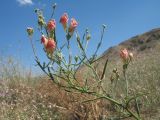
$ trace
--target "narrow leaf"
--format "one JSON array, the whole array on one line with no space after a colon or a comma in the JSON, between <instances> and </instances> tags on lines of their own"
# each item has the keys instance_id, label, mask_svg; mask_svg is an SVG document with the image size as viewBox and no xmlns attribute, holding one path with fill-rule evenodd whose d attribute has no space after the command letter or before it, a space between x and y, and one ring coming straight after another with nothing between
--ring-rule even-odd
<instances>
[{"instance_id":1,"label":"narrow leaf","mask_svg":"<svg viewBox=\"0 0 160 120\"><path fill-rule=\"evenodd\" d=\"M107 67L108 59L107 59L104 66L103 72L101 78L101 80L104 78L106 69Z\"/></svg>"}]
</instances>

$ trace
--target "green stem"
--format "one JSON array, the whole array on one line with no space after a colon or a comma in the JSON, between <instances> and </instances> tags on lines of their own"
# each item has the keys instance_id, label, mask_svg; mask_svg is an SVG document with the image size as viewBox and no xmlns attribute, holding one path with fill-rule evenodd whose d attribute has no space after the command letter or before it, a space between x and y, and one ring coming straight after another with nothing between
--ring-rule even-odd
<instances>
[{"instance_id":1,"label":"green stem","mask_svg":"<svg viewBox=\"0 0 160 120\"><path fill-rule=\"evenodd\" d=\"M124 72L124 77L126 84L126 97L128 97L128 81L126 75L126 69L124 69L123 74Z\"/></svg>"},{"instance_id":2,"label":"green stem","mask_svg":"<svg viewBox=\"0 0 160 120\"><path fill-rule=\"evenodd\" d=\"M68 66L68 70L71 63L71 53L70 46L70 42L71 41L67 40L68 44L67 46L69 55L68 58L69 56L68 60L69 58Z\"/></svg>"},{"instance_id":3,"label":"green stem","mask_svg":"<svg viewBox=\"0 0 160 120\"><path fill-rule=\"evenodd\" d=\"M136 104L135 108L139 117L140 117L140 109L137 99L137 98L134 94L135 98L135 104Z\"/></svg>"},{"instance_id":4,"label":"green stem","mask_svg":"<svg viewBox=\"0 0 160 120\"><path fill-rule=\"evenodd\" d=\"M52 12L50 20L51 19L52 19L54 15L56 7L56 3L51 7L53 7L53 11Z\"/></svg>"},{"instance_id":5,"label":"green stem","mask_svg":"<svg viewBox=\"0 0 160 120\"><path fill-rule=\"evenodd\" d=\"M141 118L140 118L136 115L130 110L127 108L126 107L127 112L131 114L136 120L141 120Z\"/></svg>"},{"instance_id":6,"label":"green stem","mask_svg":"<svg viewBox=\"0 0 160 120\"><path fill-rule=\"evenodd\" d=\"M102 29L100 42L99 42L96 50L94 54L93 55L93 60L94 60L100 47L102 43L103 38L105 29L105 27L102 28Z\"/></svg>"},{"instance_id":7,"label":"green stem","mask_svg":"<svg viewBox=\"0 0 160 120\"><path fill-rule=\"evenodd\" d=\"M123 105L117 101L109 97L105 96L103 96L103 98L108 100L113 103L118 105L119 106L123 107Z\"/></svg>"},{"instance_id":8,"label":"green stem","mask_svg":"<svg viewBox=\"0 0 160 120\"><path fill-rule=\"evenodd\" d=\"M33 43L32 38L33 37L29 36L30 42L33 52L34 56L36 59L37 61L38 59L38 58L36 54L36 50Z\"/></svg>"},{"instance_id":9,"label":"green stem","mask_svg":"<svg viewBox=\"0 0 160 120\"><path fill-rule=\"evenodd\" d=\"M86 52L88 45L89 42L88 39L85 46L85 50L84 51Z\"/></svg>"}]
</instances>

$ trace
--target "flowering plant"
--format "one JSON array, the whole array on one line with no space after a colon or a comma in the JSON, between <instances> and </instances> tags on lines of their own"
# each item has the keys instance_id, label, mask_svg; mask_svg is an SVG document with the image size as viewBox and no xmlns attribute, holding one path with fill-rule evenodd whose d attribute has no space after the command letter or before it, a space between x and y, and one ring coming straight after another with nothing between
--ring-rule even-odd
<instances>
[{"instance_id":1,"label":"flowering plant","mask_svg":"<svg viewBox=\"0 0 160 120\"><path fill-rule=\"evenodd\" d=\"M83 102L87 102L96 100L103 99L110 101L114 105L118 107L125 117L132 117L138 120L140 120L139 107L137 103L137 108L134 113L130 108L130 103L138 97L142 96L144 94L133 95L135 96L130 96L128 92L128 82L126 78L126 71L133 57L133 53L129 53L127 49L122 49L120 52L120 56L123 62L123 68L124 78L126 82L126 96L120 100L115 98L113 95L108 94L106 90L104 89L103 82L105 78L105 72L107 68L108 58L105 62L102 73L100 76L97 71L98 70L94 67L95 63L102 57L97 57L97 53L102 43L103 38L106 27L105 25L102 25L101 39L100 40L95 51L89 59L86 53L86 49L91 38L91 34L87 28L84 34L82 39L77 31L78 23L75 18L71 18L70 24L68 26L69 18L68 13L65 13L61 16L59 21L62 25L66 34L66 42L63 46L58 46L57 42L58 43L56 31L56 20L52 18L56 7L56 3L53 7L53 13L50 20L46 24L42 11L38 9L35 10L38 18L38 30L40 31L41 35L40 39L47 57L48 57L49 61L48 63L45 62L41 63L36 53L35 48L32 42L33 28L27 28L28 35L30 39L35 58L36 63L45 74L52 80L54 84L58 85L61 88L68 92L75 92L75 91L93 96L95 98L83 101ZM77 76L80 67L85 66L94 74L90 76L94 82L88 81L88 78L80 78L83 80L79 80ZM71 53L70 45L71 43L70 39L75 33L78 49L79 47L80 54L73 57ZM117 69L114 69L111 77L111 81L119 79L119 74ZM64 57L63 52L65 46L68 50L68 58Z\"/></svg>"}]
</instances>

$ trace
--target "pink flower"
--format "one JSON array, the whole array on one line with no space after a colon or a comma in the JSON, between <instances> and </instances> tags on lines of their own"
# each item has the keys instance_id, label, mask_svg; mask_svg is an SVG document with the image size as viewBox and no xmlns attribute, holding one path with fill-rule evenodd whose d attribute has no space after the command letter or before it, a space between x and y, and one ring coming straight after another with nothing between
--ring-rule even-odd
<instances>
[{"instance_id":1,"label":"pink flower","mask_svg":"<svg viewBox=\"0 0 160 120\"><path fill-rule=\"evenodd\" d=\"M51 31L55 29L56 27L56 21L53 19L49 21L47 25L47 27L48 31Z\"/></svg>"},{"instance_id":2,"label":"pink flower","mask_svg":"<svg viewBox=\"0 0 160 120\"><path fill-rule=\"evenodd\" d=\"M125 63L127 60L128 60L129 56L128 50L125 48L120 51L120 56Z\"/></svg>"},{"instance_id":3,"label":"pink flower","mask_svg":"<svg viewBox=\"0 0 160 120\"><path fill-rule=\"evenodd\" d=\"M49 38L46 46L45 46L47 53L48 53L52 54L56 47L56 44L54 40L55 39Z\"/></svg>"},{"instance_id":4,"label":"pink flower","mask_svg":"<svg viewBox=\"0 0 160 120\"><path fill-rule=\"evenodd\" d=\"M69 14L65 13L61 16L60 21L60 22L63 26L64 30L66 30L68 21L69 19L68 20L68 15Z\"/></svg>"},{"instance_id":5,"label":"pink flower","mask_svg":"<svg viewBox=\"0 0 160 120\"><path fill-rule=\"evenodd\" d=\"M73 18L72 17L69 29L69 32L73 34L74 31L78 24L78 22Z\"/></svg>"},{"instance_id":6,"label":"pink flower","mask_svg":"<svg viewBox=\"0 0 160 120\"><path fill-rule=\"evenodd\" d=\"M48 42L48 40L43 34L41 37L41 44L42 42L44 46L46 46Z\"/></svg>"}]
</instances>

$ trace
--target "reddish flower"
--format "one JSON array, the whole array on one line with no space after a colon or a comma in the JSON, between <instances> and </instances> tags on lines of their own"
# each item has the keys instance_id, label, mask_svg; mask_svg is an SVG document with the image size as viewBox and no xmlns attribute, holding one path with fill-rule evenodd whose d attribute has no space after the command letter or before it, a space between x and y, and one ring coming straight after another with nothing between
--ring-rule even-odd
<instances>
[{"instance_id":1,"label":"reddish flower","mask_svg":"<svg viewBox=\"0 0 160 120\"><path fill-rule=\"evenodd\" d=\"M47 44L45 48L46 48L47 53L51 53L52 54L56 47L56 44L54 40L55 39L49 38Z\"/></svg>"},{"instance_id":2,"label":"reddish flower","mask_svg":"<svg viewBox=\"0 0 160 120\"><path fill-rule=\"evenodd\" d=\"M128 50L125 48L120 51L120 56L124 62L128 60L129 56Z\"/></svg>"},{"instance_id":3,"label":"reddish flower","mask_svg":"<svg viewBox=\"0 0 160 120\"><path fill-rule=\"evenodd\" d=\"M56 21L53 19L49 21L47 25L47 27L48 31L51 31L55 29L56 27Z\"/></svg>"},{"instance_id":4,"label":"reddish flower","mask_svg":"<svg viewBox=\"0 0 160 120\"><path fill-rule=\"evenodd\" d=\"M65 13L61 16L60 21L60 22L63 26L64 30L66 30L68 21L68 15L69 14Z\"/></svg>"},{"instance_id":5,"label":"reddish flower","mask_svg":"<svg viewBox=\"0 0 160 120\"><path fill-rule=\"evenodd\" d=\"M45 44L43 45L46 46L48 41L46 37L43 35L42 35L41 39L41 43Z\"/></svg>"},{"instance_id":6,"label":"reddish flower","mask_svg":"<svg viewBox=\"0 0 160 120\"><path fill-rule=\"evenodd\" d=\"M78 22L73 18L72 17L69 29L69 32L73 34L74 31L78 24Z\"/></svg>"}]
</instances>

